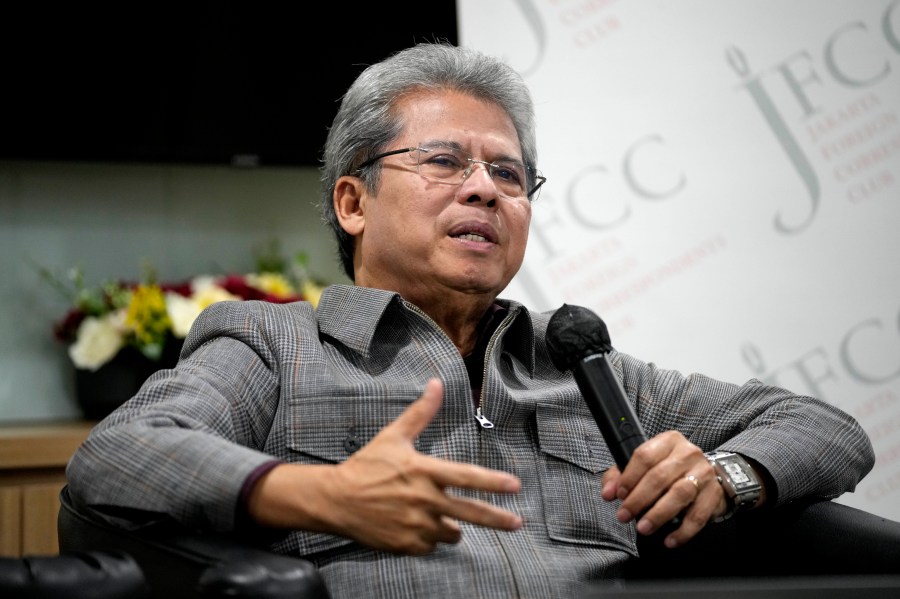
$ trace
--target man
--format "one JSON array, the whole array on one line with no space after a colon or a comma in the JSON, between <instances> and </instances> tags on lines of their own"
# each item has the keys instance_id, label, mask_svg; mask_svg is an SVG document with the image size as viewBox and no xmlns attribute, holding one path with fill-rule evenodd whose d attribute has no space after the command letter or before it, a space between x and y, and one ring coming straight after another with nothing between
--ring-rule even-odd
<instances>
[{"instance_id":1,"label":"man","mask_svg":"<svg viewBox=\"0 0 900 599\"><path fill-rule=\"evenodd\" d=\"M304 556L318 564L334 597L564 597L592 577L617 575L636 552L636 534L650 534L681 513L682 525L664 538L670 548L687 542L712 521L735 510L780 504L802 497L832 498L851 490L873 465L872 447L859 425L848 415L820 401L751 381L742 386L663 370L616 351L611 359L650 438L620 473L572 377L553 366L544 340L549 317L498 297L523 262L531 211L543 179L537 172L533 109L525 83L510 67L475 51L439 44L419 44L366 69L346 93L325 144L323 212L336 234L342 263L355 285L328 287L314 312L308 303L220 302L195 321L177 368L154 375L135 397L99 424L70 462L68 476L75 499L100 509L115 506L166 513L181 522L217 530L260 529L274 533L273 550ZM734 452L726 460L756 486L729 497L705 451Z\"/></svg>"}]
</instances>

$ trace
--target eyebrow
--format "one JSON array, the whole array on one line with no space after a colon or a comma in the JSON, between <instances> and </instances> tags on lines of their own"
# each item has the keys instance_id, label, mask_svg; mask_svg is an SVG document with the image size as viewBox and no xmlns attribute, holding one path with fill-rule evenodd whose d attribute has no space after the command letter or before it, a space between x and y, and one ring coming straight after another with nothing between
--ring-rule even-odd
<instances>
[{"instance_id":1,"label":"eyebrow","mask_svg":"<svg viewBox=\"0 0 900 599\"><path fill-rule=\"evenodd\" d=\"M443 139L432 139L420 142L419 146L441 145L467 154L472 155L471 151L464 149L460 143ZM522 158L506 155L500 155L488 161L492 163L499 161L514 162L524 166L525 164Z\"/></svg>"}]
</instances>

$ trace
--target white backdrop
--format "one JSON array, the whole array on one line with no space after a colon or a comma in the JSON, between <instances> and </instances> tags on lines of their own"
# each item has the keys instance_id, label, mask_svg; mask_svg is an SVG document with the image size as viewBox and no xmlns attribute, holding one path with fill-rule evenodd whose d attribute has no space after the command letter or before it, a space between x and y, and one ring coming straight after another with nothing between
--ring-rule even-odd
<instances>
[{"instance_id":1,"label":"white backdrop","mask_svg":"<svg viewBox=\"0 0 900 599\"><path fill-rule=\"evenodd\" d=\"M900 521L900 158L900 0L458 0L460 43L501 56L525 76L534 93L538 118L539 165L549 180L536 204L524 268L503 294L545 311L566 303L588 306L606 320L615 347L663 367L702 372L739 383L754 377L821 398L856 415L871 436L877 452L876 468L855 490L838 501Z\"/></svg>"}]
</instances>

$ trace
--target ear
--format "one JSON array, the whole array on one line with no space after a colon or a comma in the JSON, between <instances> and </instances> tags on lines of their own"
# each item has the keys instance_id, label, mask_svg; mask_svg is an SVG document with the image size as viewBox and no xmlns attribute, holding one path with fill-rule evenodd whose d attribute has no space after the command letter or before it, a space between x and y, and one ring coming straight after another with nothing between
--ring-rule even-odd
<instances>
[{"instance_id":1,"label":"ear","mask_svg":"<svg viewBox=\"0 0 900 599\"><path fill-rule=\"evenodd\" d=\"M342 176L337 180L333 196L334 207L339 222L344 230L352 236L358 236L363 232L365 221L365 209L366 187L362 180L357 177L349 176Z\"/></svg>"}]
</instances>

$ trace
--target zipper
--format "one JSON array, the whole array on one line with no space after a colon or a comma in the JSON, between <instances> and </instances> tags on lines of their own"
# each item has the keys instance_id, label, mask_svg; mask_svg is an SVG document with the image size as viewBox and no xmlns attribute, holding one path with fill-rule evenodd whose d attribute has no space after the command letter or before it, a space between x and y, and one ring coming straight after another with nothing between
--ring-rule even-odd
<instances>
[{"instance_id":1,"label":"zipper","mask_svg":"<svg viewBox=\"0 0 900 599\"><path fill-rule=\"evenodd\" d=\"M496 329L491 337L485 351L485 355L482 378L482 388L483 390L487 374L487 363L497 339L501 333L509 327L515 315L511 311ZM485 429L492 429L495 425L482 413L483 398L484 396L482 392L482 399L476 409L474 417L480 426ZM402 300L405 306L418 314L433 325L438 330L442 330L433 319L417 306L405 300Z\"/></svg>"},{"instance_id":2,"label":"zipper","mask_svg":"<svg viewBox=\"0 0 900 599\"><path fill-rule=\"evenodd\" d=\"M475 418L481 427L487 429L493 428L495 425L482 414L481 405L476 409Z\"/></svg>"},{"instance_id":3,"label":"zipper","mask_svg":"<svg viewBox=\"0 0 900 599\"><path fill-rule=\"evenodd\" d=\"M511 311L497 327L491 337L485 350L483 371L482 376L482 389L481 398L475 414L475 418L481 427L487 429L494 428L494 424L482 414L482 410L484 395L483 390L486 382L487 372L487 365L497 340L501 334L509 327L515 315Z\"/></svg>"}]
</instances>

